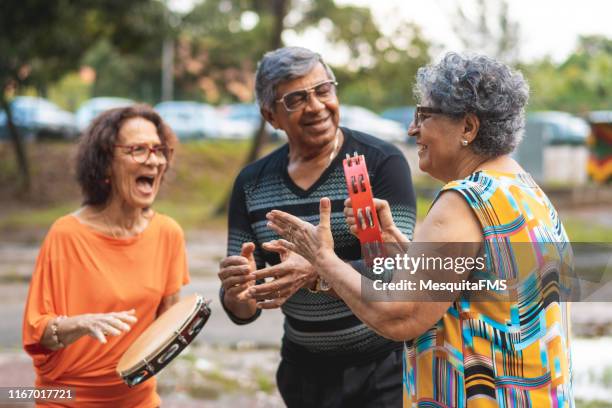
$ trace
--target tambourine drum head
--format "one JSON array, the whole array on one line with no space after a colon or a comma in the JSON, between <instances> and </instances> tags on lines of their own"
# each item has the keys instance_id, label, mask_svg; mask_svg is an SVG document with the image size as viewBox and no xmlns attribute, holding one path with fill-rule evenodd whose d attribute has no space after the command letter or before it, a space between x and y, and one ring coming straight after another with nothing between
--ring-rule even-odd
<instances>
[{"instance_id":1,"label":"tambourine drum head","mask_svg":"<svg viewBox=\"0 0 612 408\"><path fill-rule=\"evenodd\" d=\"M165 312L151 324L125 352L119 361L117 367L117 372L121 373L131 369L140 364L146 358L151 358L152 355L169 340L173 338L176 332L189 318L195 312L199 297L196 293L178 302Z\"/></svg>"}]
</instances>

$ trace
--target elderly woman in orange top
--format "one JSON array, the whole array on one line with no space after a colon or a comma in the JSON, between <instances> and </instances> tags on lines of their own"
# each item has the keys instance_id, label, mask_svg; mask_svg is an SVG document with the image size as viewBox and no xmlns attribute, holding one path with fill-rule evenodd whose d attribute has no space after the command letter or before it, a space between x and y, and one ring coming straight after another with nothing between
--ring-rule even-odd
<instances>
[{"instance_id":1,"label":"elderly woman in orange top","mask_svg":"<svg viewBox=\"0 0 612 408\"><path fill-rule=\"evenodd\" d=\"M162 313L179 299L180 287L189 282L183 233L177 222L151 209L171 159L176 138L157 113L144 104L106 111L96 118L81 140L77 157L77 177L84 197L83 206L74 212L58 219L47 234L39 254L30 285L23 325L23 345L33 359L37 387L70 387L77 399L67 403L80 407L158 407L160 403L154 378L130 390L114 372L118 360L133 341ZM49 402L38 406L57 406Z\"/></svg>"}]
</instances>

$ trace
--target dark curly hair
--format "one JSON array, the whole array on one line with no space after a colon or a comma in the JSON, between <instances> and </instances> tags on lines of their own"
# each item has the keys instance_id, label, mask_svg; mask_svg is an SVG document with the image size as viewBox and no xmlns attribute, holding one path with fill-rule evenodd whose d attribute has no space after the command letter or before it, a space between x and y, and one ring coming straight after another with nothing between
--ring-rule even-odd
<instances>
[{"instance_id":1,"label":"dark curly hair","mask_svg":"<svg viewBox=\"0 0 612 408\"><path fill-rule=\"evenodd\" d=\"M96 117L84 133L79 143L76 161L76 177L83 194L83 205L103 205L108 201L112 186L104 181L108 176L108 170L114 158L114 146L118 140L120 129L124 122L130 119L139 117L154 123L161 143L173 148L177 141L176 136L161 118L150 106L143 104L138 104L130 106L107 110ZM169 168L171 157L166 157L168 164L165 171Z\"/></svg>"}]
</instances>

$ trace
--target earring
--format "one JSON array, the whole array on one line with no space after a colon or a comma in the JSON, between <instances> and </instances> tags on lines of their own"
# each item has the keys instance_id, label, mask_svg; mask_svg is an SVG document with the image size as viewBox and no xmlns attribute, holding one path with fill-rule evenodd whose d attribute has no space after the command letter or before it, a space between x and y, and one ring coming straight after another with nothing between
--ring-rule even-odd
<instances>
[{"instance_id":1,"label":"earring","mask_svg":"<svg viewBox=\"0 0 612 408\"><path fill-rule=\"evenodd\" d=\"M104 184L108 184L106 185L110 184L110 177L109 179L108 177L104 179Z\"/></svg>"},{"instance_id":2,"label":"earring","mask_svg":"<svg viewBox=\"0 0 612 408\"><path fill-rule=\"evenodd\" d=\"M468 140L463 139L461 142L461 143L463 147L467 147L469 143Z\"/></svg>"}]
</instances>

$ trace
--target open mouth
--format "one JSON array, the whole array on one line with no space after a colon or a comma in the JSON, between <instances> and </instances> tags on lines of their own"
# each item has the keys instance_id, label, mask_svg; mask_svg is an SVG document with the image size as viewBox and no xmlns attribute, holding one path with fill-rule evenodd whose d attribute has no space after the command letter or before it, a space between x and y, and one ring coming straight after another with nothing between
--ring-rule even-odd
<instances>
[{"instance_id":1,"label":"open mouth","mask_svg":"<svg viewBox=\"0 0 612 408\"><path fill-rule=\"evenodd\" d=\"M427 150L427 146L426 145L418 144L418 153L421 153Z\"/></svg>"},{"instance_id":2,"label":"open mouth","mask_svg":"<svg viewBox=\"0 0 612 408\"><path fill-rule=\"evenodd\" d=\"M153 192L153 188L155 180L155 176L150 176L145 175L137 177L136 182L137 187L140 192L144 194L150 194Z\"/></svg>"}]
</instances>

